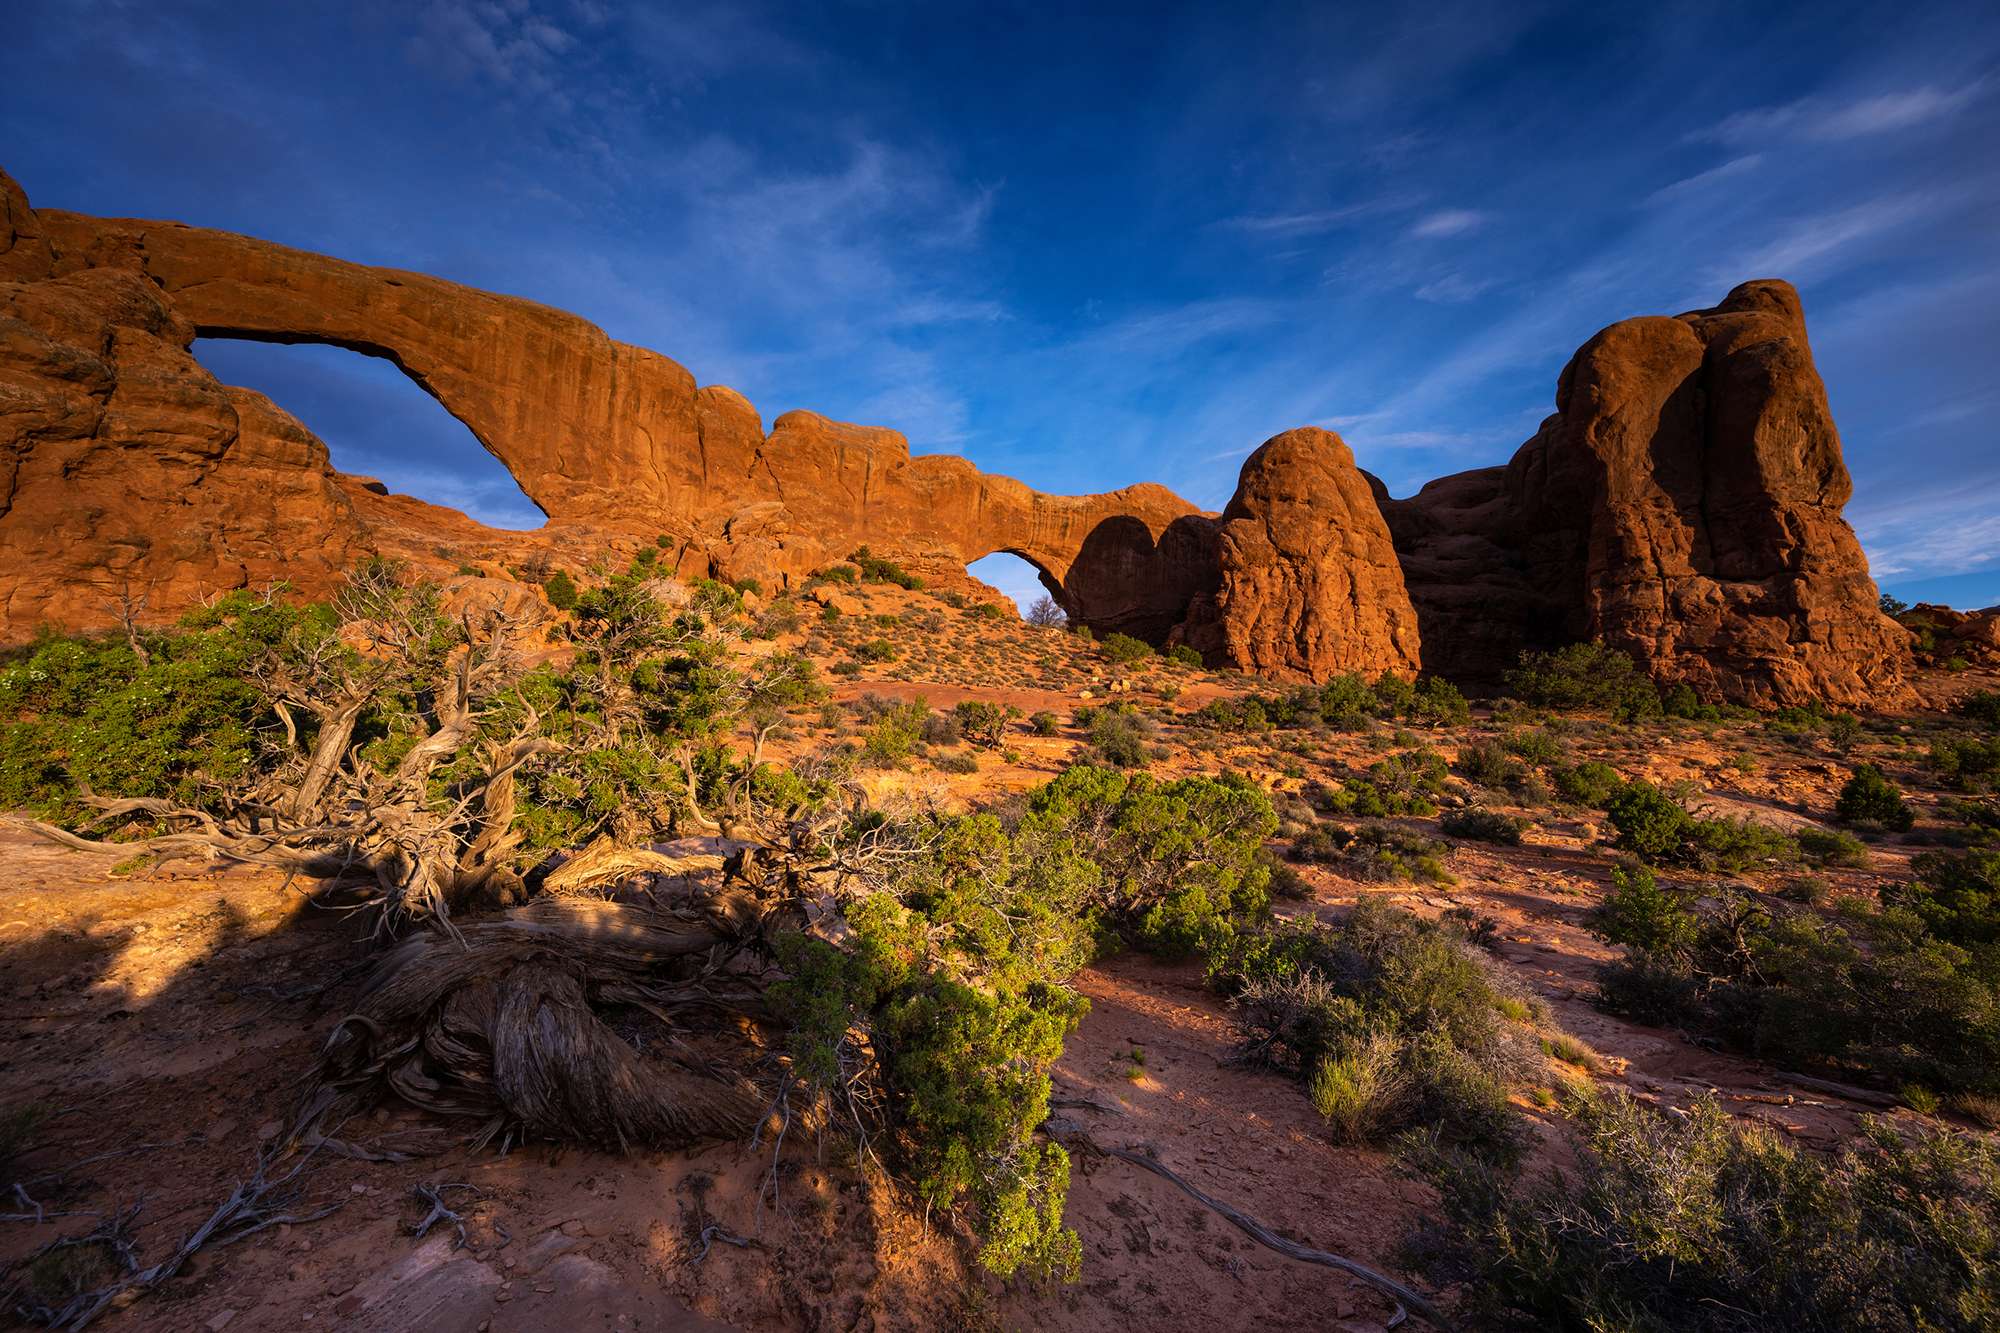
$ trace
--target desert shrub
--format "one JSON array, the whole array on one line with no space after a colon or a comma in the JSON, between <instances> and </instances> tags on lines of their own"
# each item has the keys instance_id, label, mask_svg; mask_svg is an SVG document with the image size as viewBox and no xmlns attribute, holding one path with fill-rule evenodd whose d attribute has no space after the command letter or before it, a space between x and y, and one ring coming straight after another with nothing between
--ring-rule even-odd
<instances>
[{"instance_id":1,"label":"desert shrub","mask_svg":"<svg viewBox=\"0 0 2000 1333\"><path fill-rule=\"evenodd\" d=\"M1551 652L1523 652L1516 667L1505 673L1506 687L1517 697L1531 704L1556 710L1604 708L1625 721L1659 716L1662 710L1659 691L1650 678L1638 670L1628 655L1597 642L1576 643Z\"/></svg>"},{"instance_id":2,"label":"desert shrub","mask_svg":"<svg viewBox=\"0 0 2000 1333\"><path fill-rule=\"evenodd\" d=\"M978 762L974 754L962 752L939 755L930 761L938 771L956 774L968 774L978 771Z\"/></svg>"},{"instance_id":3,"label":"desert shrub","mask_svg":"<svg viewBox=\"0 0 2000 1333\"><path fill-rule=\"evenodd\" d=\"M849 910L850 935L841 945L800 935L783 938L779 953L789 978L771 989L775 1009L788 1025L793 1073L835 1107L868 1049L879 1059L893 1133L888 1145L892 1162L931 1208L964 1208L980 1241L982 1266L1003 1277L1018 1272L1074 1279L1081 1259L1078 1240L1061 1221L1070 1167L1062 1149L1037 1137L1049 1110L1050 1071L1088 1004L1068 983L1091 950L1086 909L1098 872L1068 846L1049 849L1036 833L1010 836L995 817L977 814L938 821L920 842L929 849L894 876L888 892L869 895Z\"/></svg>"},{"instance_id":4,"label":"desert shrub","mask_svg":"<svg viewBox=\"0 0 2000 1333\"><path fill-rule=\"evenodd\" d=\"M925 745L947 747L958 744L964 737L959 721L954 713L931 712L922 720L919 736Z\"/></svg>"},{"instance_id":5,"label":"desert shrub","mask_svg":"<svg viewBox=\"0 0 2000 1333\"><path fill-rule=\"evenodd\" d=\"M1186 644L1176 644L1166 652L1165 657L1170 663L1199 669L1204 666L1204 660L1200 652Z\"/></svg>"},{"instance_id":6,"label":"desert shrub","mask_svg":"<svg viewBox=\"0 0 2000 1333\"><path fill-rule=\"evenodd\" d=\"M1106 707L1092 712L1087 725L1087 737L1099 760L1118 768L1142 768L1151 760L1148 747L1153 735L1152 724L1130 707Z\"/></svg>"},{"instance_id":7,"label":"desert shrub","mask_svg":"<svg viewBox=\"0 0 2000 1333\"><path fill-rule=\"evenodd\" d=\"M0 808L28 808L54 813L84 790L136 797L169 797L187 804L249 772L280 729L266 696L250 676L262 663L325 643L335 620L326 607L299 607L235 592L184 617L174 628L138 635L136 648L124 639L42 637L14 664L0 669Z\"/></svg>"},{"instance_id":8,"label":"desert shrub","mask_svg":"<svg viewBox=\"0 0 2000 1333\"><path fill-rule=\"evenodd\" d=\"M1985 961L1994 966L1994 982L2000 985L2000 852L1977 850L1952 853L1926 851L1912 862L1913 883L1885 891L1885 898L1909 907L1935 937L1969 949L1987 953Z\"/></svg>"},{"instance_id":9,"label":"desert shrub","mask_svg":"<svg viewBox=\"0 0 2000 1333\"><path fill-rule=\"evenodd\" d=\"M1605 808L1623 784L1623 779L1613 767L1601 761L1591 760L1577 764L1558 767L1553 774L1556 791L1566 800L1576 805L1600 809Z\"/></svg>"},{"instance_id":10,"label":"desert shrub","mask_svg":"<svg viewBox=\"0 0 2000 1333\"><path fill-rule=\"evenodd\" d=\"M1699 818L1692 821L1678 857L1683 863L1705 870L1740 871L1761 863L1786 863L1796 860L1799 848L1791 838L1779 831L1745 818Z\"/></svg>"},{"instance_id":11,"label":"desert shrub","mask_svg":"<svg viewBox=\"0 0 2000 1333\"><path fill-rule=\"evenodd\" d=\"M1029 624L1039 628L1060 628L1067 623L1067 615L1053 598L1045 594L1037 599L1028 609L1025 618Z\"/></svg>"},{"instance_id":12,"label":"desert shrub","mask_svg":"<svg viewBox=\"0 0 2000 1333\"><path fill-rule=\"evenodd\" d=\"M1590 917L1591 931L1607 941L1654 954L1678 958L1687 956L1696 945L1700 925L1695 915L1684 907L1677 896L1661 888L1654 873L1644 865L1634 863L1613 868L1613 887Z\"/></svg>"},{"instance_id":13,"label":"desert shrub","mask_svg":"<svg viewBox=\"0 0 2000 1333\"><path fill-rule=\"evenodd\" d=\"M908 759L921 739L930 711L927 701L920 698L902 703L889 702L878 711L862 740L862 760L867 766L879 768L898 768Z\"/></svg>"},{"instance_id":14,"label":"desert shrub","mask_svg":"<svg viewBox=\"0 0 2000 1333\"><path fill-rule=\"evenodd\" d=\"M1449 850L1445 844L1392 825L1367 823L1351 828L1334 825L1317 825L1304 831L1292 840L1291 855L1296 859L1334 866L1357 878L1391 881L1423 880L1435 883L1449 883L1452 879L1444 860Z\"/></svg>"},{"instance_id":15,"label":"desert shrub","mask_svg":"<svg viewBox=\"0 0 2000 1333\"><path fill-rule=\"evenodd\" d=\"M907 589L914 590L923 588L923 579L906 571L892 560L874 555L865 545L850 555L849 559L865 581L889 583Z\"/></svg>"},{"instance_id":16,"label":"desert shrub","mask_svg":"<svg viewBox=\"0 0 2000 1333\"><path fill-rule=\"evenodd\" d=\"M988 701L965 700L955 705L951 715L956 725L970 742L983 748L997 749L1003 739L1012 710Z\"/></svg>"},{"instance_id":17,"label":"desert shrub","mask_svg":"<svg viewBox=\"0 0 2000 1333\"><path fill-rule=\"evenodd\" d=\"M1114 632L1103 639L1100 646L1105 657L1113 663L1124 664L1155 656L1151 645L1142 640L1123 633Z\"/></svg>"},{"instance_id":18,"label":"desert shrub","mask_svg":"<svg viewBox=\"0 0 2000 1333\"><path fill-rule=\"evenodd\" d=\"M1489 788L1503 788L1525 776L1525 771L1518 761L1510 757L1501 743L1493 740L1483 740L1464 747L1459 753L1456 766L1459 772L1473 782Z\"/></svg>"},{"instance_id":19,"label":"desert shrub","mask_svg":"<svg viewBox=\"0 0 2000 1333\"><path fill-rule=\"evenodd\" d=\"M1470 705L1456 685L1441 677L1429 676L1419 681L1401 708L1401 717L1415 725L1439 726L1462 725L1470 719Z\"/></svg>"},{"instance_id":20,"label":"desert shrub","mask_svg":"<svg viewBox=\"0 0 2000 1333\"><path fill-rule=\"evenodd\" d=\"M999 605L992 603L979 603L967 609L965 613L968 619L988 621L998 621L1005 617L1007 613Z\"/></svg>"},{"instance_id":21,"label":"desert shrub","mask_svg":"<svg viewBox=\"0 0 2000 1333\"><path fill-rule=\"evenodd\" d=\"M861 643L853 651L856 659L863 662L880 663L894 660L898 655L898 651L888 639L876 638Z\"/></svg>"},{"instance_id":22,"label":"desert shrub","mask_svg":"<svg viewBox=\"0 0 2000 1333\"><path fill-rule=\"evenodd\" d=\"M1684 807L1653 785L1642 780L1636 780L1621 787L1608 802L1607 811L1611 822L1618 832L1617 846L1650 860L1665 859L1678 852L1692 828L1693 819Z\"/></svg>"},{"instance_id":23,"label":"desert shrub","mask_svg":"<svg viewBox=\"0 0 2000 1333\"><path fill-rule=\"evenodd\" d=\"M1030 715L1029 722L1031 731L1037 736L1046 737L1060 734L1060 720L1054 712L1042 710Z\"/></svg>"},{"instance_id":24,"label":"desert shrub","mask_svg":"<svg viewBox=\"0 0 2000 1333\"><path fill-rule=\"evenodd\" d=\"M859 572L853 565L838 564L819 570L814 577L825 582L848 585L854 584L859 579Z\"/></svg>"},{"instance_id":25,"label":"desert shrub","mask_svg":"<svg viewBox=\"0 0 2000 1333\"><path fill-rule=\"evenodd\" d=\"M1978 1329L2000 1320L2000 1150L1976 1137L1926 1130L1908 1138L1885 1124L1866 1123L1861 1140L1827 1156L1791 1146L1768 1130L1739 1122L1708 1098L1677 1119L1618 1093L1573 1098L1568 1110L1576 1148L1574 1168L1531 1180L1444 1144L1423 1155L1449 1220L1443 1232L1427 1238L1432 1279L1466 1284L1465 1317L1483 1326L1717 1333L1773 1328L1828 1330Z\"/></svg>"},{"instance_id":26,"label":"desert shrub","mask_svg":"<svg viewBox=\"0 0 2000 1333\"><path fill-rule=\"evenodd\" d=\"M1440 821L1440 831L1449 837L1517 846L1521 844L1525 831L1531 826L1529 820L1495 811L1475 807L1449 813Z\"/></svg>"},{"instance_id":27,"label":"desert shrub","mask_svg":"<svg viewBox=\"0 0 2000 1333\"><path fill-rule=\"evenodd\" d=\"M1390 755L1370 765L1367 771L1368 781L1380 795L1389 813L1425 815L1434 812L1436 807L1433 799L1442 789L1447 773L1446 762L1439 753L1425 746Z\"/></svg>"},{"instance_id":28,"label":"desert shrub","mask_svg":"<svg viewBox=\"0 0 2000 1333\"><path fill-rule=\"evenodd\" d=\"M1923 910L1948 931L1978 935L1980 910L1976 883L1968 894L1927 901L1936 891L1911 887L1878 910L1847 903L1836 918L1808 910L1776 914L1737 893L1723 893L1704 903L1652 906L1636 890L1618 925L1598 928L1628 945L1626 957L1602 970L1598 981L1604 1007L1643 1022L1682 1027L1777 1063L1825 1064L1896 1085L1913 1083L1946 1091L2000 1091L2000 962L1993 945L1958 941L1929 928ZM1960 904L1970 905L1970 922L1959 916Z\"/></svg>"},{"instance_id":29,"label":"desert shrub","mask_svg":"<svg viewBox=\"0 0 2000 1333\"><path fill-rule=\"evenodd\" d=\"M743 609L743 592L738 586L711 578L700 578L689 584L693 605L700 613L713 619L728 619L741 613ZM637 577L644 578L643 572Z\"/></svg>"},{"instance_id":30,"label":"desert shrub","mask_svg":"<svg viewBox=\"0 0 2000 1333\"><path fill-rule=\"evenodd\" d=\"M1860 867L1867 863L1867 848L1861 841L1852 835L1839 830L1830 830L1807 826L1800 828L1793 836L1799 852L1809 861L1821 866Z\"/></svg>"},{"instance_id":31,"label":"desert shrub","mask_svg":"<svg viewBox=\"0 0 2000 1333\"><path fill-rule=\"evenodd\" d=\"M1914 814L1909 808L1900 789L1873 764L1862 764L1855 769L1839 794L1836 804L1836 816L1842 823L1907 832L1914 824Z\"/></svg>"},{"instance_id":32,"label":"desert shrub","mask_svg":"<svg viewBox=\"0 0 2000 1333\"><path fill-rule=\"evenodd\" d=\"M779 596L758 617L751 631L753 637L760 639L772 639L797 631L802 623L798 605L790 597Z\"/></svg>"},{"instance_id":33,"label":"desert shrub","mask_svg":"<svg viewBox=\"0 0 2000 1333\"><path fill-rule=\"evenodd\" d=\"M1262 847L1278 824L1268 796L1252 782L1237 775L1185 778L1166 783L1109 768L1080 765L1066 771L1031 796L1022 827L1049 842L1070 837L1102 872L1102 889L1094 902L1095 920L1105 931L1154 952L1176 956L1215 946L1268 912L1271 864Z\"/></svg>"},{"instance_id":34,"label":"desert shrub","mask_svg":"<svg viewBox=\"0 0 2000 1333\"><path fill-rule=\"evenodd\" d=\"M1411 1124L1436 1124L1449 1141L1489 1157L1507 1158L1517 1147L1517 1132L1500 1075L1504 1062L1498 994L1461 936L1448 927L1374 900L1364 900L1339 922L1291 921L1237 936L1209 958L1210 983L1233 1000L1247 1058L1298 1078L1339 1138L1368 1143Z\"/></svg>"},{"instance_id":35,"label":"desert shrub","mask_svg":"<svg viewBox=\"0 0 2000 1333\"><path fill-rule=\"evenodd\" d=\"M557 570L543 581L542 589L550 605L558 610L567 611L575 607L580 591L567 571Z\"/></svg>"},{"instance_id":36,"label":"desert shrub","mask_svg":"<svg viewBox=\"0 0 2000 1333\"><path fill-rule=\"evenodd\" d=\"M1985 791L2000 781L2000 736L1984 741L1975 738L1944 737L1932 741L1929 758L1932 767L1944 783L1966 791Z\"/></svg>"},{"instance_id":37,"label":"desert shrub","mask_svg":"<svg viewBox=\"0 0 2000 1333\"><path fill-rule=\"evenodd\" d=\"M1953 710L1957 714L1985 727L2000 727L2000 691L1981 691L1971 694L1959 701Z\"/></svg>"},{"instance_id":38,"label":"desert shrub","mask_svg":"<svg viewBox=\"0 0 2000 1333\"><path fill-rule=\"evenodd\" d=\"M1560 760L1563 754L1562 742L1547 730L1514 732L1504 739L1505 749L1530 764L1550 765Z\"/></svg>"},{"instance_id":39,"label":"desert shrub","mask_svg":"<svg viewBox=\"0 0 2000 1333\"><path fill-rule=\"evenodd\" d=\"M1796 847L1786 835L1746 819L1696 818L1669 795L1641 779L1623 785L1609 800L1606 813L1618 833L1617 846L1651 862L1688 865L1711 870L1740 870L1758 862L1790 859L1796 855Z\"/></svg>"}]
</instances>

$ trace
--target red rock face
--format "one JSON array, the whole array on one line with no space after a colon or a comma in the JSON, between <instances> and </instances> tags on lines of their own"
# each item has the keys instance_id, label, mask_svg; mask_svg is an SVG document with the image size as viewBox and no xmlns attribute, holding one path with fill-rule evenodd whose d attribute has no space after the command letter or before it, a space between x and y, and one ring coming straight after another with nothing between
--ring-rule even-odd
<instances>
[{"instance_id":1,"label":"red rock face","mask_svg":"<svg viewBox=\"0 0 2000 1333\"><path fill-rule=\"evenodd\" d=\"M1495 679L1519 652L1593 637L1624 650L1662 680L1687 682L1705 696L1776 705L1815 699L1854 705L1888 704L1904 696L1908 637L1880 612L1864 554L1840 512L1852 491L1822 384L1814 368L1797 293L1785 282L1759 281L1740 286L1718 307L1673 318L1645 317L1613 324L1580 348L1559 380L1556 412L1506 466L1433 482L1412 499L1385 503L1433 668L1468 679Z\"/></svg>"},{"instance_id":2,"label":"red rock face","mask_svg":"<svg viewBox=\"0 0 2000 1333\"><path fill-rule=\"evenodd\" d=\"M1078 618L1107 627L1159 619L1164 599L1176 620L1189 595L1159 581L1175 576L1169 562L1153 561L1143 585L1093 572L1067 587L1077 553L1103 526L1138 523L1153 544L1194 507L1158 486L1142 485L1100 496L1052 497L949 456L914 457L900 433L793 412L779 418L768 435L748 400L721 385L698 388L692 373L659 353L610 340L598 327L565 312L412 273L357 265L227 233L172 224L31 211L15 186L8 216L28 218L48 240L56 275L113 270L142 277L195 335L330 344L389 358L431 394L503 463L557 531L610 530L632 545L663 533L673 540L682 573L747 577L781 587L867 544L915 562L963 566L995 551L1013 550L1039 567Z\"/></svg>"},{"instance_id":3,"label":"red rock face","mask_svg":"<svg viewBox=\"0 0 2000 1333\"><path fill-rule=\"evenodd\" d=\"M412 273L360 266L224 232L36 210L0 172L0 637L19 641L46 620L81 629L113 623L124 602L159 620L226 589L280 582L316 596L361 555L395 555L434 572L624 556L664 535L675 571L788 586L864 544L919 569L951 573L997 550L1029 559L1076 620L1162 642L1182 635L1218 664L1308 680L1342 670L1434 670L1476 682L1495 678L1521 649L1599 636L1710 695L1775 703L1818 697L1857 704L1896 698L1908 637L1878 614L1859 545L1839 515L1850 487L1791 288L1750 283L1713 311L1613 325L1581 350L1561 378L1557 412L1509 466L1438 480L1407 501L1374 492L1338 437L1308 429L1277 437L1251 458L1232 506L1218 519L1150 483L1092 496L1050 496L951 456L913 456L901 434L792 411L770 427L743 397L561 311ZM217 383L187 352L194 336L330 343L392 360L470 429L549 517L539 533L504 533L330 469L324 444L261 395Z\"/></svg>"},{"instance_id":4,"label":"red rock face","mask_svg":"<svg viewBox=\"0 0 2000 1333\"><path fill-rule=\"evenodd\" d=\"M1185 630L1186 641L1209 659L1280 679L1317 681L1345 671L1415 675L1420 665L1418 626L1390 535L1367 480L1339 435L1309 426L1284 433L1265 443L1245 462L1234 497L1216 525L1219 578L1216 593L1195 603Z\"/></svg>"}]
</instances>

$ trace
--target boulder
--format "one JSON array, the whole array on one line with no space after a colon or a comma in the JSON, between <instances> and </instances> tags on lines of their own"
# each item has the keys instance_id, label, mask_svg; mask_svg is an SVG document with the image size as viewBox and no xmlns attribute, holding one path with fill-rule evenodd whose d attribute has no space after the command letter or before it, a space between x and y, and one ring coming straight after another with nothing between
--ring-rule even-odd
<instances>
[{"instance_id":1,"label":"boulder","mask_svg":"<svg viewBox=\"0 0 2000 1333\"><path fill-rule=\"evenodd\" d=\"M1185 641L1213 663L1233 665L1278 679L1317 681L1345 671L1415 675L1421 661L1417 620L1390 535L1369 485L1344 441L1332 432L1306 426L1267 440L1244 464L1235 494L1215 526L1219 579L1214 595L1197 603L1185 628Z\"/></svg>"}]
</instances>

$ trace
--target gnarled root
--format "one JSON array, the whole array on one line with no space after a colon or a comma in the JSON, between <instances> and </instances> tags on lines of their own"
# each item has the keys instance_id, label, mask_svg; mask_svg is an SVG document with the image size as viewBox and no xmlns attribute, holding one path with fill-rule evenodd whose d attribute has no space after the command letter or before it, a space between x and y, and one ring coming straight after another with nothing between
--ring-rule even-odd
<instances>
[{"instance_id":1,"label":"gnarled root","mask_svg":"<svg viewBox=\"0 0 2000 1333\"><path fill-rule=\"evenodd\" d=\"M710 1065L672 1034L681 1017L695 1013L759 1017L763 1010L761 977L735 964L748 939L724 902L713 915L601 901L542 899L502 917L466 925L458 942L438 935L413 936L389 952L365 983L355 1010L336 1026L323 1051L318 1083L302 1110L295 1133L303 1138L389 1095L430 1112L480 1120L479 1142L539 1138L622 1151L637 1147L670 1148L747 1135L763 1116L771 1098L739 1072ZM636 1009L662 1023L683 1060L641 1054L605 1020L606 1011Z\"/></svg>"}]
</instances>

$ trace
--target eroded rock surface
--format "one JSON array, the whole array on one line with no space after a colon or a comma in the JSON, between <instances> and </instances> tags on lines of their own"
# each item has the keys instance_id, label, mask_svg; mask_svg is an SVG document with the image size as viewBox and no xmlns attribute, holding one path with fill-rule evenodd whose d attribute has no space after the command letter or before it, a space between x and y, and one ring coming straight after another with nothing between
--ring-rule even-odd
<instances>
[{"instance_id":1,"label":"eroded rock surface","mask_svg":"<svg viewBox=\"0 0 2000 1333\"><path fill-rule=\"evenodd\" d=\"M1210 659L1281 679L1320 680L1344 671L1415 673L1421 664L1418 626L1390 535L1367 480L1339 435L1308 426L1273 437L1246 460L1235 495L1216 525L1219 578L1215 594L1197 602L1188 622L1186 640Z\"/></svg>"},{"instance_id":2,"label":"eroded rock surface","mask_svg":"<svg viewBox=\"0 0 2000 1333\"><path fill-rule=\"evenodd\" d=\"M1583 347L1562 375L1556 412L1509 465L1442 479L1400 502L1371 487L1338 437L1308 429L1277 437L1250 459L1230 510L1218 518L1150 483L1092 496L1050 496L947 455L914 455L902 434L793 411L769 426L744 397L562 311L416 274L353 264L226 232L32 209L18 185L0 173L0 635L18 641L46 621L83 629L113 623L128 608L157 621L224 590L280 582L316 596L361 555L398 555L428 570L500 580L509 567L587 563L664 540L674 572L791 586L864 544L921 572L962 578L966 564L999 550L1027 558L1077 621L1162 642L1185 636L1216 664L1311 680L1342 670L1434 671L1475 682L1494 680L1521 650L1598 636L1714 698L1885 704L1898 696L1909 636L1879 614L1860 547L1839 513L1851 490L1794 291L1781 282L1747 283L1714 310L1614 324ZM541 531L509 534L333 470L322 442L260 394L220 384L188 354L195 336L330 343L392 360L470 428L549 517Z\"/></svg>"},{"instance_id":3,"label":"eroded rock surface","mask_svg":"<svg viewBox=\"0 0 2000 1333\"><path fill-rule=\"evenodd\" d=\"M755 578L779 587L869 544L912 561L957 567L1004 549L1038 565L1080 618L1114 629L1159 618L1154 602L1173 602L1175 620L1191 594L1161 584L1175 576L1170 561L1148 564L1143 585L1096 570L1067 589L1076 554L1104 528L1139 524L1151 545L1193 507L1159 486L1141 485L1098 496L1052 496L943 455L912 457L907 440L894 430L835 422L808 412L786 413L766 433L756 409L733 389L699 386L690 371L657 352L617 342L583 319L533 302L483 292L416 273L358 265L238 235L177 224L31 210L10 181L6 224L19 235L14 248L46 244L46 263L22 264L24 278L120 272L147 284L188 335L324 343L389 358L469 428L548 517L552 536L585 528L623 534L629 544L669 535L683 574ZM175 367L190 383L213 386L213 379L191 363ZM103 446L144 449L145 440L106 437Z\"/></svg>"},{"instance_id":4,"label":"eroded rock surface","mask_svg":"<svg viewBox=\"0 0 2000 1333\"><path fill-rule=\"evenodd\" d=\"M1770 280L1743 284L1712 310L1627 320L1603 330L1581 348L1559 378L1556 411L1506 466L1433 481L1411 499L1383 503L1422 627L1427 666L1469 680L1495 680L1520 651L1595 637L1623 650L1663 680L1685 681L1706 696L1769 704L1821 699L1846 704L1886 704L1903 697L1908 637L1879 611L1865 556L1841 513L1852 489L1822 384L1813 365L1798 295L1789 284Z\"/></svg>"}]
</instances>

